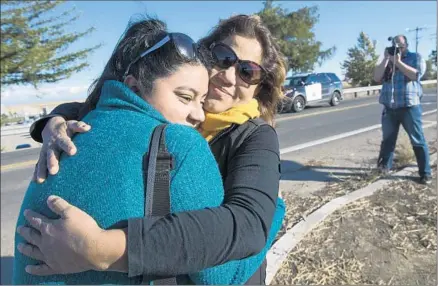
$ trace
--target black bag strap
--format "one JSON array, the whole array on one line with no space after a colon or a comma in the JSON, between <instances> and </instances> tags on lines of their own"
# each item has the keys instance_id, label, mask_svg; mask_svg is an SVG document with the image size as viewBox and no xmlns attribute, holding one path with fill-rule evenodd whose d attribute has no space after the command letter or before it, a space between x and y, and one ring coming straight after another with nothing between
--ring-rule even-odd
<instances>
[{"instance_id":1,"label":"black bag strap","mask_svg":"<svg viewBox=\"0 0 438 286\"><path fill-rule=\"evenodd\" d=\"M143 167L145 183L145 198L144 209L146 217L159 217L164 216L170 213L170 172L173 167L173 156L167 151L165 141L165 134L166 124L161 124L155 128L152 134L149 147L149 151L143 158ZM153 285L177 285L176 277L159 279L153 281ZM151 282L146 276L143 276L143 283L148 284Z\"/></svg>"},{"instance_id":2,"label":"black bag strap","mask_svg":"<svg viewBox=\"0 0 438 286\"><path fill-rule=\"evenodd\" d=\"M256 118L254 119L250 119L246 122L238 126L234 131L230 133L229 138L230 136L230 148L227 153L228 153L228 158L232 158L237 150L247 138L261 126L269 124L261 118Z\"/></svg>"}]
</instances>

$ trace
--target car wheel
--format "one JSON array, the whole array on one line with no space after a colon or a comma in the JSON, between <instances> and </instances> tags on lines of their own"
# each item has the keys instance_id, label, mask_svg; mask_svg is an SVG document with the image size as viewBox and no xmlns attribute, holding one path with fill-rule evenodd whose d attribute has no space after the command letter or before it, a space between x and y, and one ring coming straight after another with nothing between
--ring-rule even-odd
<instances>
[{"instance_id":1,"label":"car wheel","mask_svg":"<svg viewBox=\"0 0 438 286\"><path fill-rule=\"evenodd\" d=\"M277 105L277 114L279 114L283 113L284 109L284 104L281 100Z\"/></svg>"},{"instance_id":2,"label":"car wheel","mask_svg":"<svg viewBox=\"0 0 438 286\"><path fill-rule=\"evenodd\" d=\"M287 96L283 102L284 106L283 104L283 112L288 113L292 111L293 107L293 100L290 98L288 97Z\"/></svg>"},{"instance_id":3,"label":"car wheel","mask_svg":"<svg viewBox=\"0 0 438 286\"><path fill-rule=\"evenodd\" d=\"M292 108L294 112L301 112L305 107L305 99L301 96L296 96L293 101Z\"/></svg>"},{"instance_id":4,"label":"car wheel","mask_svg":"<svg viewBox=\"0 0 438 286\"><path fill-rule=\"evenodd\" d=\"M335 91L332 96L330 101L330 105L332 106L336 106L339 105L339 104L341 100L341 96L339 92L337 91Z\"/></svg>"},{"instance_id":5,"label":"car wheel","mask_svg":"<svg viewBox=\"0 0 438 286\"><path fill-rule=\"evenodd\" d=\"M283 113L287 113L291 112L293 102L292 101L289 97L284 97L277 106L277 111L279 114Z\"/></svg>"},{"instance_id":6,"label":"car wheel","mask_svg":"<svg viewBox=\"0 0 438 286\"><path fill-rule=\"evenodd\" d=\"M287 103L285 99L287 98L283 98L278 104L277 106L277 110L278 114L284 113L287 112Z\"/></svg>"}]
</instances>

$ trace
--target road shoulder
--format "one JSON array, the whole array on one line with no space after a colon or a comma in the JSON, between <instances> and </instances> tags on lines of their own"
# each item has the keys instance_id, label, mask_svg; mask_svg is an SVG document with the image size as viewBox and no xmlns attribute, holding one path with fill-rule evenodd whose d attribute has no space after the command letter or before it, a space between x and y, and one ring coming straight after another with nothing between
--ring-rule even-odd
<instances>
[{"instance_id":1,"label":"road shoulder","mask_svg":"<svg viewBox=\"0 0 438 286\"><path fill-rule=\"evenodd\" d=\"M352 192L368 185L374 182L373 191L367 194L369 195L389 181L375 181L379 178L370 171L375 167L379 148L381 135L380 130L376 130L352 137L329 143L321 148L317 146L283 156L283 172L281 186L281 190L287 204L287 216L282 234L288 233L281 238L271 250L268 256L268 282L270 282L291 249L314 227L325 218L348 201L348 196L352 196ZM432 147L431 151L436 153L436 125L425 129L425 136ZM412 173L408 176L402 172L396 176L412 181L417 177L416 173L417 169L415 165L407 170ZM424 117L425 122L434 123L435 115ZM409 143L401 142L405 144L401 156L405 156L404 152L410 149ZM366 189L358 193L357 199L366 194ZM403 133L398 137L403 140ZM406 164L406 162L398 162L398 164ZM333 204L326 204L334 200Z\"/></svg>"}]
</instances>

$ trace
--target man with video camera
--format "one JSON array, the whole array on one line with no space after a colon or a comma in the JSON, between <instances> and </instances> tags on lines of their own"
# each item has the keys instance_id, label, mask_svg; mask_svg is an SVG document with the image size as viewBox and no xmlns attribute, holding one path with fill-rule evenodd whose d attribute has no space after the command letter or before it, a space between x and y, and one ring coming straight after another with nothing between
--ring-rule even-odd
<instances>
[{"instance_id":1,"label":"man with video camera","mask_svg":"<svg viewBox=\"0 0 438 286\"><path fill-rule=\"evenodd\" d=\"M423 92L420 80L424 74L426 69L426 64L420 55L409 51L407 39L404 35L399 35L395 37L387 39L392 41L392 46L385 49L383 61L374 69L374 81L383 83L380 95L379 101L384 107L382 114L382 131L383 135L378 162L378 167L382 173L386 174L391 170L394 152L400 124L404 127L410 139L417 161L421 183L428 184L431 182L431 172L428 146L424 136L422 125L422 108L420 103Z\"/></svg>"}]
</instances>

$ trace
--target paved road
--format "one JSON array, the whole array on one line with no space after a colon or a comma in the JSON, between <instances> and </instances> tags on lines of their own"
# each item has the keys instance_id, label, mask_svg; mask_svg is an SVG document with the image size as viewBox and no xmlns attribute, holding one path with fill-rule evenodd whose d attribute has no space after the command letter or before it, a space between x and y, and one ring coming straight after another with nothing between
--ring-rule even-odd
<instances>
[{"instance_id":1,"label":"paved road","mask_svg":"<svg viewBox=\"0 0 438 286\"><path fill-rule=\"evenodd\" d=\"M339 134L355 130L380 123L382 107L377 102L377 97L369 97L345 101L336 107L327 107L329 104L318 107L311 107L298 114L284 114L280 116L277 125L277 131L280 142L280 148L284 148ZM425 95L422 101L424 112L437 109L437 100L436 89L425 90ZM288 116L291 120L285 120Z\"/></svg>"},{"instance_id":2,"label":"paved road","mask_svg":"<svg viewBox=\"0 0 438 286\"><path fill-rule=\"evenodd\" d=\"M283 114L279 116L277 127L281 148L289 147L319 139L355 130L380 123L381 106L376 103L377 99L374 95L370 97L344 101L338 107L331 107L324 105L317 107L308 108L301 113L297 114ZM33 171L33 166L17 168L1 172L1 222L2 234L1 232L2 246L1 250L2 258L2 273L10 273L12 247L10 243L13 239L14 233L12 232L22 199ZM10 152L1 154L1 164L2 168L8 165L31 161L38 159L39 148ZM436 93L436 89L428 90L423 100L423 107L424 111L429 111L437 108ZM6 281L2 276L2 284Z\"/></svg>"},{"instance_id":3,"label":"paved road","mask_svg":"<svg viewBox=\"0 0 438 286\"><path fill-rule=\"evenodd\" d=\"M30 149L16 150L18 151L5 152L1 153L1 166L7 166L12 164L21 163L33 160L37 160L39 155L40 149L41 148L28 148Z\"/></svg>"}]
</instances>

